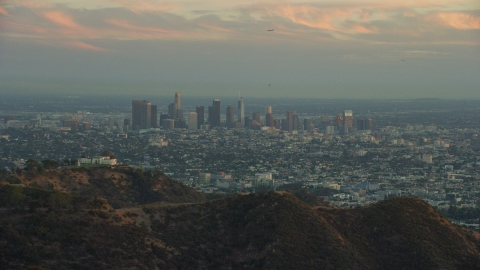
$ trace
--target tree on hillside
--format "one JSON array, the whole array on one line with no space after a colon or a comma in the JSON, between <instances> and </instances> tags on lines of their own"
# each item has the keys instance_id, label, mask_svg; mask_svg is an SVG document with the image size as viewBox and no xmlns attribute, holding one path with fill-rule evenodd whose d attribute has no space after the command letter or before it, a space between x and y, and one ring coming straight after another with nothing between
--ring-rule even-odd
<instances>
[{"instance_id":1,"label":"tree on hillside","mask_svg":"<svg viewBox=\"0 0 480 270\"><path fill-rule=\"evenodd\" d=\"M43 160L42 162L44 169L51 169L59 167L59 162L52 160Z\"/></svg>"},{"instance_id":2,"label":"tree on hillside","mask_svg":"<svg viewBox=\"0 0 480 270\"><path fill-rule=\"evenodd\" d=\"M39 165L40 165L37 161L32 159L28 159L25 163L26 167L25 165L25 170L28 171L32 172L38 169Z\"/></svg>"},{"instance_id":3,"label":"tree on hillside","mask_svg":"<svg viewBox=\"0 0 480 270\"><path fill-rule=\"evenodd\" d=\"M23 188L20 186L14 186L12 185L8 187L6 199L7 203L9 207L18 209L23 208L24 200L26 196L23 193Z\"/></svg>"}]
</instances>

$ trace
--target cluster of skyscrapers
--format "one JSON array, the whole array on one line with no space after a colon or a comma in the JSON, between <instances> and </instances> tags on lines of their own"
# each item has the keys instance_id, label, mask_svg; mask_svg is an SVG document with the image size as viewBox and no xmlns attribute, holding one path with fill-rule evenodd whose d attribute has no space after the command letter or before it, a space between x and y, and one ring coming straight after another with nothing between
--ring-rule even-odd
<instances>
[{"instance_id":1,"label":"cluster of skyscrapers","mask_svg":"<svg viewBox=\"0 0 480 270\"><path fill-rule=\"evenodd\" d=\"M159 123L157 120L157 106L152 104L146 100L132 100L132 126L134 130L162 127L164 129L184 128L193 129L208 129L222 127L230 129L239 128L260 129L262 128L260 112L253 112L251 117L245 115L245 107L243 98L239 97L237 108L238 116L235 120L235 109L231 104L227 106L225 116L225 122L222 122L221 115L221 99L213 99L212 106L208 106L208 118L205 122L205 106L196 106L195 112L188 112L188 120L185 120L180 98L180 93L177 92L173 103L169 104L168 109L168 114L160 114ZM303 119L303 124L299 119L298 115L289 110L286 113L285 119L275 119L272 110L272 106L266 106L264 127L280 129L285 131L302 130L313 131L313 126L310 118ZM330 118L321 118L322 123L326 128L326 133L350 133L354 125L354 119L352 110L345 110L342 115L337 115L333 120L333 124ZM361 118L357 120L357 129L362 130L368 130L372 128L372 120Z\"/></svg>"}]
</instances>

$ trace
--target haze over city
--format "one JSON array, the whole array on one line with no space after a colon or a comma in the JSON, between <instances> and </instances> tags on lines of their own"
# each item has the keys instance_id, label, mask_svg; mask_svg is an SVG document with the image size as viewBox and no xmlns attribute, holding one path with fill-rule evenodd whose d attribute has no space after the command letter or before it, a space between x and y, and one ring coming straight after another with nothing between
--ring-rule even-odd
<instances>
[{"instance_id":1,"label":"haze over city","mask_svg":"<svg viewBox=\"0 0 480 270\"><path fill-rule=\"evenodd\" d=\"M31 1L27 0L6 0L0 7L0 93L39 94L110 94L169 95L180 90L184 96L237 96L240 90L244 97L269 97L391 99L431 98L480 99L479 85L480 3L472 0L458 1L266 1L219 2L213 1L119 1L109 0L76 2L60 0Z\"/></svg>"}]
</instances>

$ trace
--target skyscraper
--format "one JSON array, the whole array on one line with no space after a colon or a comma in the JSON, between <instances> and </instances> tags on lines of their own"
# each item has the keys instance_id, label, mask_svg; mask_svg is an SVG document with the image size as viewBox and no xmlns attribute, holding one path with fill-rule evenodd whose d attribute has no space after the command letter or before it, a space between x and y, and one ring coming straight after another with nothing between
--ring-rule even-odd
<instances>
[{"instance_id":1,"label":"skyscraper","mask_svg":"<svg viewBox=\"0 0 480 270\"><path fill-rule=\"evenodd\" d=\"M195 112L190 112L189 114L188 125L188 129L195 130L197 129L198 125L197 113Z\"/></svg>"},{"instance_id":2,"label":"skyscraper","mask_svg":"<svg viewBox=\"0 0 480 270\"><path fill-rule=\"evenodd\" d=\"M284 130L291 132L293 129L294 124L293 121L293 113L290 111L288 111L287 110L285 123Z\"/></svg>"},{"instance_id":3,"label":"skyscraper","mask_svg":"<svg viewBox=\"0 0 480 270\"><path fill-rule=\"evenodd\" d=\"M270 113L271 115L272 111L272 106L266 106L265 112L266 114Z\"/></svg>"},{"instance_id":4,"label":"skyscraper","mask_svg":"<svg viewBox=\"0 0 480 270\"><path fill-rule=\"evenodd\" d=\"M220 99L214 99L213 102L213 106L209 107L209 115L208 120L211 127L212 128L221 126L221 103Z\"/></svg>"},{"instance_id":5,"label":"skyscraper","mask_svg":"<svg viewBox=\"0 0 480 270\"><path fill-rule=\"evenodd\" d=\"M174 103L171 103L168 107L169 114L171 119L177 120L178 119L184 119L183 115L183 111L181 107L180 94L181 93L176 92L175 95Z\"/></svg>"},{"instance_id":6,"label":"skyscraper","mask_svg":"<svg viewBox=\"0 0 480 270\"><path fill-rule=\"evenodd\" d=\"M151 103L147 100L133 100L132 103L132 124L133 128L137 130L140 129L147 129L151 127Z\"/></svg>"},{"instance_id":7,"label":"skyscraper","mask_svg":"<svg viewBox=\"0 0 480 270\"><path fill-rule=\"evenodd\" d=\"M142 100L133 100L132 103L132 127L135 131L136 130L140 129L141 117Z\"/></svg>"},{"instance_id":8,"label":"skyscraper","mask_svg":"<svg viewBox=\"0 0 480 270\"><path fill-rule=\"evenodd\" d=\"M350 110L345 110L343 114L343 125L345 134L350 132L352 127L353 127L353 120L354 120L353 116L353 112Z\"/></svg>"},{"instance_id":9,"label":"skyscraper","mask_svg":"<svg viewBox=\"0 0 480 270\"><path fill-rule=\"evenodd\" d=\"M266 126L269 127L274 127L274 118L272 114L273 113L266 113L265 122L266 120Z\"/></svg>"},{"instance_id":10,"label":"skyscraper","mask_svg":"<svg viewBox=\"0 0 480 270\"><path fill-rule=\"evenodd\" d=\"M239 97L238 106L238 122L242 122L241 123L242 128L244 125L244 116L245 118L244 111L244 102L242 97Z\"/></svg>"},{"instance_id":11,"label":"skyscraper","mask_svg":"<svg viewBox=\"0 0 480 270\"><path fill-rule=\"evenodd\" d=\"M272 106L267 106L265 110L265 125L268 127L274 127L274 118L272 112Z\"/></svg>"},{"instance_id":12,"label":"skyscraper","mask_svg":"<svg viewBox=\"0 0 480 270\"><path fill-rule=\"evenodd\" d=\"M180 93L178 92L176 92L175 94L174 107L175 111L176 109L176 118L181 119L183 119L183 111L181 105L180 97Z\"/></svg>"},{"instance_id":13,"label":"skyscraper","mask_svg":"<svg viewBox=\"0 0 480 270\"><path fill-rule=\"evenodd\" d=\"M205 117L204 106L196 106L197 120L197 128L198 128L205 123L204 118Z\"/></svg>"},{"instance_id":14,"label":"skyscraper","mask_svg":"<svg viewBox=\"0 0 480 270\"><path fill-rule=\"evenodd\" d=\"M151 103L148 101L144 100L143 102L142 100L141 115L140 129L149 129L151 126Z\"/></svg>"},{"instance_id":15,"label":"skyscraper","mask_svg":"<svg viewBox=\"0 0 480 270\"><path fill-rule=\"evenodd\" d=\"M235 127L234 114L234 109L232 105L228 105L226 111L226 124L227 128L233 128Z\"/></svg>"},{"instance_id":16,"label":"skyscraper","mask_svg":"<svg viewBox=\"0 0 480 270\"><path fill-rule=\"evenodd\" d=\"M300 122L299 118L297 114L293 114L293 130L298 130L302 129L300 127Z\"/></svg>"}]
</instances>

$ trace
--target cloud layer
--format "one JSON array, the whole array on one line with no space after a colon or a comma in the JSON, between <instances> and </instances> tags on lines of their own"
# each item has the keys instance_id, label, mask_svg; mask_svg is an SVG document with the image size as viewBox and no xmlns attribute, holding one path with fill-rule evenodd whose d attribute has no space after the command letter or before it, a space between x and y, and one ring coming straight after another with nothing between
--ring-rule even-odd
<instances>
[{"instance_id":1,"label":"cloud layer","mask_svg":"<svg viewBox=\"0 0 480 270\"><path fill-rule=\"evenodd\" d=\"M93 46L77 46L81 42L86 45L101 39L128 40L243 40L248 39L252 42L261 42L265 35L265 29L275 29L275 39L286 41L300 39L307 43L318 39L370 43L386 42L405 43L419 42L424 43L459 43L479 45L480 7L473 1L379 1L369 2L347 1L314 1L310 2L288 1L246 1L240 4L228 3L221 1L178 1L172 2L149 0L132 1L126 0L104 0L93 2L87 1L81 6L73 6L66 1L9 0L0 9L2 26L0 36L29 38L34 42L46 43L51 42L53 46L57 46L60 39L67 46L83 50L104 51ZM458 40L457 31L474 31L473 35L462 35L462 39Z\"/></svg>"}]
</instances>

